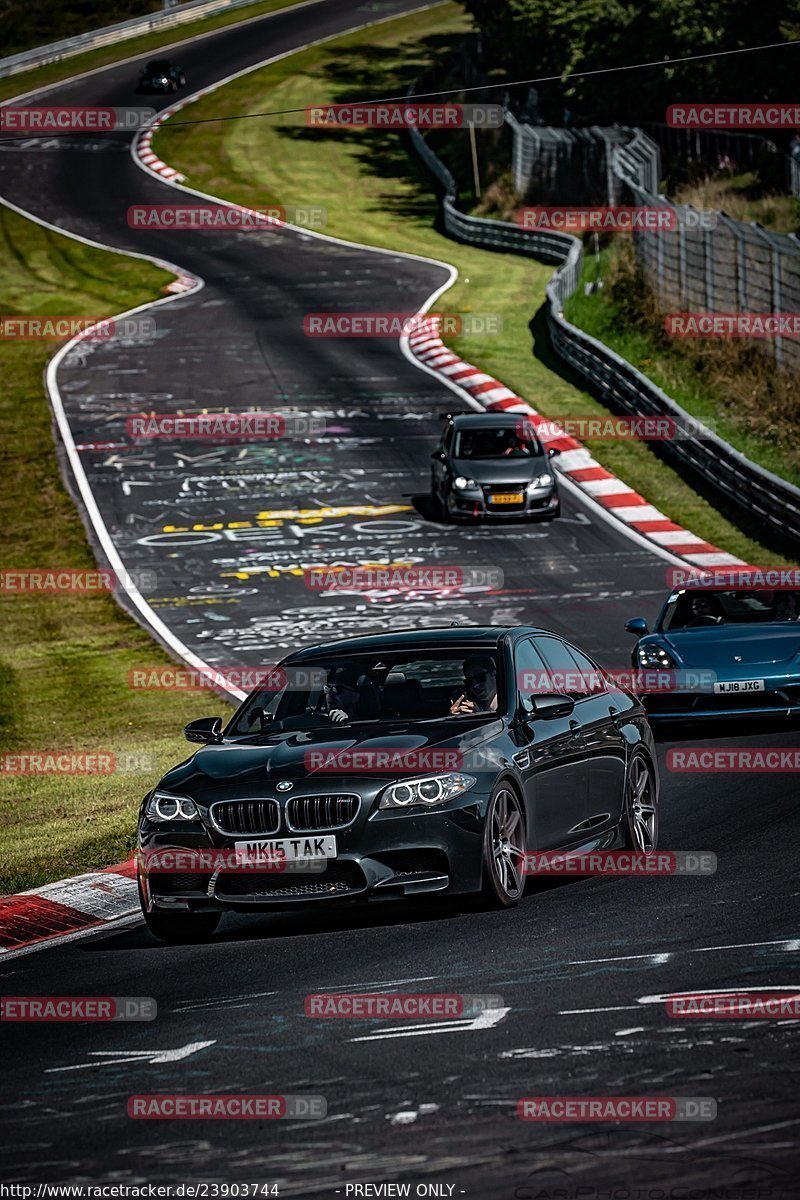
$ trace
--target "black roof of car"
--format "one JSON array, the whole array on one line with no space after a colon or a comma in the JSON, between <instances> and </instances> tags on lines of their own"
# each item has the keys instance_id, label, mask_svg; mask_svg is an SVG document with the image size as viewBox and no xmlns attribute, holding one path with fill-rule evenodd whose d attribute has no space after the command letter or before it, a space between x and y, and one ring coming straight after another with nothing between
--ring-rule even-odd
<instances>
[{"instance_id":1,"label":"black roof of car","mask_svg":"<svg viewBox=\"0 0 800 1200\"><path fill-rule=\"evenodd\" d=\"M145 69L149 70L166 69L171 69L175 65L172 60L166 59L161 59L157 60L152 60L147 63Z\"/></svg>"},{"instance_id":2,"label":"black roof of car","mask_svg":"<svg viewBox=\"0 0 800 1200\"><path fill-rule=\"evenodd\" d=\"M506 411L498 413L466 413L452 414L450 418L457 428L487 428L516 426L517 423L524 414Z\"/></svg>"},{"instance_id":3,"label":"black roof of car","mask_svg":"<svg viewBox=\"0 0 800 1200\"><path fill-rule=\"evenodd\" d=\"M485 647L496 647L508 634L546 632L535 627L519 626L447 626L438 628L420 630L411 628L388 633L370 634L323 643L294 652L289 658L293 661L326 656L331 653L346 654L365 654L413 650L450 649Z\"/></svg>"}]
</instances>

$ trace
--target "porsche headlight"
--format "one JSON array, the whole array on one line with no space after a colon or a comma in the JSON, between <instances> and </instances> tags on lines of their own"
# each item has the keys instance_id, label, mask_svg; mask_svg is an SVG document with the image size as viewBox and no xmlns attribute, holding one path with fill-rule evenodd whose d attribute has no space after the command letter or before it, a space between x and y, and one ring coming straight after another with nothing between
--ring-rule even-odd
<instances>
[{"instance_id":1,"label":"porsche headlight","mask_svg":"<svg viewBox=\"0 0 800 1200\"><path fill-rule=\"evenodd\" d=\"M152 795L146 806L145 815L148 820L155 822L190 821L199 819L199 813L194 801L187 797L180 796L157 790Z\"/></svg>"},{"instance_id":2,"label":"porsche headlight","mask_svg":"<svg viewBox=\"0 0 800 1200\"><path fill-rule=\"evenodd\" d=\"M453 482L453 486L458 490L474 489L478 487L477 481L463 476L456 476Z\"/></svg>"},{"instance_id":3,"label":"porsche headlight","mask_svg":"<svg viewBox=\"0 0 800 1200\"><path fill-rule=\"evenodd\" d=\"M407 808L415 806L431 807L448 801L466 792L476 781L473 776L457 773L451 773L416 779L403 780L388 786L381 795L379 809L400 808Z\"/></svg>"},{"instance_id":4,"label":"porsche headlight","mask_svg":"<svg viewBox=\"0 0 800 1200\"><path fill-rule=\"evenodd\" d=\"M656 643L640 644L637 648L637 657L639 665L643 667L667 668L672 669L677 666L665 649Z\"/></svg>"}]
</instances>

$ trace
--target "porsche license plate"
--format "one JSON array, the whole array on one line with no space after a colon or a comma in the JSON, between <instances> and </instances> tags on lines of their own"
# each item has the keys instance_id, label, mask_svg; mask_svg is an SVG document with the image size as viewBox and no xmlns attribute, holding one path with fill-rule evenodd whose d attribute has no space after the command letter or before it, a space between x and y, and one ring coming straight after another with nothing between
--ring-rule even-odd
<instances>
[{"instance_id":1,"label":"porsche license plate","mask_svg":"<svg viewBox=\"0 0 800 1200\"><path fill-rule=\"evenodd\" d=\"M747 680L721 681L714 683L714 692L717 694L739 694L753 692L761 692L765 691L765 683L762 678L761 680Z\"/></svg>"}]
</instances>

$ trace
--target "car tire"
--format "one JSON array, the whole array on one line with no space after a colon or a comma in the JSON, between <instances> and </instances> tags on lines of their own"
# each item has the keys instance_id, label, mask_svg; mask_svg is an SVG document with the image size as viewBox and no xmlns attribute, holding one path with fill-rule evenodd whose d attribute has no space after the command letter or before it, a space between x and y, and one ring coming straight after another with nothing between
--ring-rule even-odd
<instances>
[{"instance_id":1,"label":"car tire","mask_svg":"<svg viewBox=\"0 0 800 1200\"><path fill-rule=\"evenodd\" d=\"M222 913L195 913L189 912L171 913L147 911L142 897L141 884L139 884L139 895L142 912L146 926L153 935L161 941L173 944L185 944L203 942L212 936L221 921Z\"/></svg>"},{"instance_id":2,"label":"car tire","mask_svg":"<svg viewBox=\"0 0 800 1200\"><path fill-rule=\"evenodd\" d=\"M659 826L658 802L654 770L647 755L641 751L635 751L630 761L626 777L623 821L624 843L626 849L649 853L657 849Z\"/></svg>"},{"instance_id":3,"label":"car tire","mask_svg":"<svg viewBox=\"0 0 800 1200\"><path fill-rule=\"evenodd\" d=\"M508 782L502 782L495 787L489 802L484 828L483 845L483 897L494 908L513 908L522 897L525 885L523 866L526 849L524 812L522 802L518 794Z\"/></svg>"}]
</instances>

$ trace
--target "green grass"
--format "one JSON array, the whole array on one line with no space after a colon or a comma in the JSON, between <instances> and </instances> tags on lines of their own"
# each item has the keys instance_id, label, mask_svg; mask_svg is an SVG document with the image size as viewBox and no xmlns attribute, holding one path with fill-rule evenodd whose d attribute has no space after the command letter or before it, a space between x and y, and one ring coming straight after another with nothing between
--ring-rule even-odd
<instances>
[{"instance_id":1,"label":"green grass","mask_svg":"<svg viewBox=\"0 0 800 1200\"><path fill-rule=\"evenodd\" d=\"M201 19L145 34L69 57L61 61L30 69L0 80L0 100L4 100L93 69L183 41L189 38L291 6L300 0L262 0L246 8L229 10ZM140 101L146 107L147 96ZM131 69L135 72L135 63Z\"/></svg>"},{"instance_id":2,"label":"green grass","mask_svg":"<svg viewBox=\"0 0 800 1200\"><path fill-rule=\"evenodd\" d=\"M224 703L208 693L135 692L126 685L129 669L170 661L143 629L121 611L109 595L16 595L0 594L4 634L0 648L0 746L4 752L65 750L155 754L156 769L103 776L6 776L0 799L0 892L15 891L118 861L132 850L137 808L143 794L167 767L185 757L189 747L179 734L190 717L223 711ZM0 491L0 518L4 532L1 558L3 569L96 568L80 517L60 479L53 441L50 410L43 386L43 371L55 348L53 343L0 341L0 457L4 486ZM109 315L158 297L171 276L148 263L92 249L0 208L0 311L5 315Z\"/></svg>"},{"instance_id":3,"label":"green grass","mask_svg":"<svg viewBox=\"0 0 800 1200\"><path fill-rule=\"evenodd\" d=\"M458 266L459 279L437 306L442 311L493 313L503 316L502 336L454 338L452 345L465 358L493 374L547 416L602 415L607 411L584 391L551 351L538 314L534 348L528 323L541 307L552 267L519 256L494 254L454 243L435 232L436 205L429 180L400 135L383 131L323 131L306 128L302 114L195 125L163 125L155 139L158 155L185 174L191 187L256 207L272 204L324 205L327 210L326 232L361 242L441 258ZM403 94L409 82L434 62L442 62L469 24L456 4L446 3L429 12L398 20L315 47L226 85L184 112L193 119L275 109L302 109L312 99L323 103L366 96ZM780 561L700 497L642 443L586 443L598 459L675 520L710 541L752 562Z\"/></svg>"}]
</instances>

